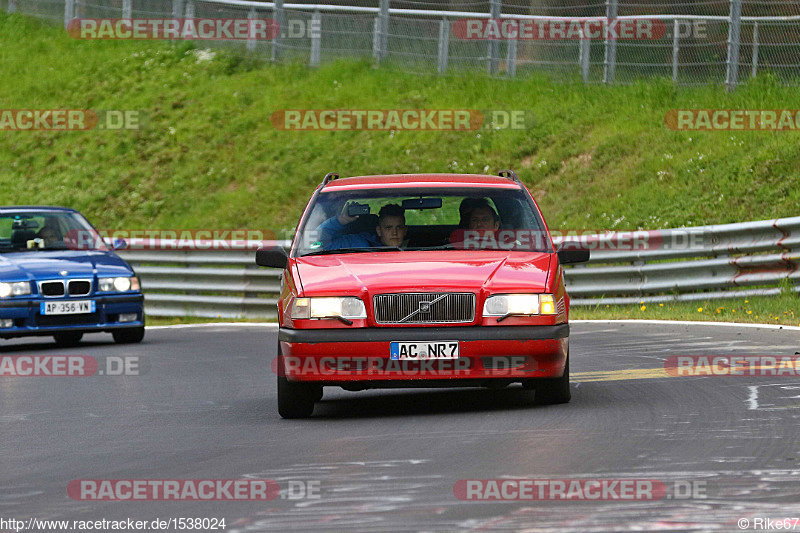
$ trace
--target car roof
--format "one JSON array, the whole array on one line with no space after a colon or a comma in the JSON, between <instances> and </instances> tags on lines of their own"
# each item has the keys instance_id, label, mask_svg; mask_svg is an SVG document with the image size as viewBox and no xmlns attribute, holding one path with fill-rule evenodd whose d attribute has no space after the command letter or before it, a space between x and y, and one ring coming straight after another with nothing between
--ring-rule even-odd
<instances>
[{"instance_id":1,"label":"car roof","mask_svg":"<svg viewBox=\"0 0 800 533\"><path fill-rule=\"evenodd\" d=\"M395 188L399 186L404 187L488 187L518 189L522 186L516 181L505 177L475 174L395 174L391 175L373 175L339 178L328 182L324 187L324 191L360 189Z\"/></svg>"},{"instance_id":2,"label":"car roof","mask_svg":"<svg viewBox=\"0 0 800 533\"><path fill-rule=\"evenodd\" d=\"M0 206L0 213L13 212L40 211L63 212L79 213L77 210L69 208L57 206Z\"/></svg>"}]
</instances>

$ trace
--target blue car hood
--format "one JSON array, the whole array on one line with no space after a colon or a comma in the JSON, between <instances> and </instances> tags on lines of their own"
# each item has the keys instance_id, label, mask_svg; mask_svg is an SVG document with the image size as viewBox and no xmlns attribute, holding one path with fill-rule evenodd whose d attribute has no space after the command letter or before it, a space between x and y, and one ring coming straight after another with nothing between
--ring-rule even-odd
<instances>
[{"instance_id":1,"label":"blue car hood","mask_svg":"<svg viewBox=\"0 0 800 533\"><path fill-rule=\"evenodd\" d=\"M60 250L56 251L41 251L0 254L0 281L17 281L85 277L90 278L94 276L105 277L132 275L133 271L126 262L114 254L107 252ZM61 274L64 270L68 274Z\"/></svg>"}]
</instances>

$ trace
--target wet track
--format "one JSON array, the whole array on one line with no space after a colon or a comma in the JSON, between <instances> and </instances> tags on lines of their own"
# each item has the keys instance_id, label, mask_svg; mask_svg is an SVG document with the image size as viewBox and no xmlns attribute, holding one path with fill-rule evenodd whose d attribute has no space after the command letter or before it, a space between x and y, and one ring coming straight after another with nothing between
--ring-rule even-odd
<instances>
[{"instance_id":1,"label":"wet track","mask_svg":"<svg viewBox=\"0 0 800 533\"><path fill-rule=\"evenodd\" d=\"M191 517L226 518L226 531L388 531L477 530L592 531L673 530L738 531L738 519L800 517L800 377L667 377L662 370L669 355L751 354L792 355L800 350L800 331L745 327L587 322L572 325L571 345L573 401L565 406L536 406L525 390L398 390L351 393L328 388L312 419L299 421L280 420L276 408L276 385L269 364L276 350L276 328L264 326L213 326L170 329L150 328L142 345L114 345L108 335L91 335L79 348L58 348L46 339L5 341L0 346L0 355L41 355L142 356L147 373L141 376L45 377L0 377L0 443L0 517L26 519L30 517L77 520ZM702 491L689 499L665 498L654 501L552 501L480 502L459 500L452 491L457 480L498 478L575 479L658 479L669 488L691 482ZM66 486L72 479L232 479L246 477L275 479L283 490L282 497L269 502L108 502L76 501L67 497ZM289 484L319 482L319 498L291 499Z\"/></svg>"}]
</instances>

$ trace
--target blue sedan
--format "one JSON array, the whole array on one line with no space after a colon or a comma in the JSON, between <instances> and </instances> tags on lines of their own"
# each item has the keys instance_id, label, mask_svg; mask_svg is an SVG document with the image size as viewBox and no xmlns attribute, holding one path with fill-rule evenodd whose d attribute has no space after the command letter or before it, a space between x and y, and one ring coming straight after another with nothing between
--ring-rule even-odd
<instances>
[{"instance_id":1,"label":"blue sedan","mask_svg":"<svg viewBox=\"0 0 800 533\"><path fill-rule=\"evenodd\" d=\"M26 336L53 336L60 345L75 345L86 332L110 332L117 343L139 343L144 337L143 297L138 280L132 268L113 251L126 245L122 240L109 247L85 218L75 210L58 207L0 207L0 337L7 338Z\"/></svg>"}]
</instances>

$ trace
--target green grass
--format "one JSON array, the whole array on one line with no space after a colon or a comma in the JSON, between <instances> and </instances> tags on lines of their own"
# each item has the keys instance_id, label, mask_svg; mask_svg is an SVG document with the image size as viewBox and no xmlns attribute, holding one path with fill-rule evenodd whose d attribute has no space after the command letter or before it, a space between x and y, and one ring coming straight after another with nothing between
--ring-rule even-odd
<instances>
[{"instance_id":1,"label":"green grass","mask_svg":"<svg viewBox=\"0 0 800 533\"><path fill-rule=\"evenodd\" d=\"M603 319L626 320L633 319L710 321L773 324L800 326L800 302L796 294L785 292L779 296L767 297L736 298L721 300L712 300L689 302L651 303L632 305L607 305L600 303L594 307L574 306L570 307L570 319Z\"/></svg>"},{"instance_id":2,"label":"green grass","mask_svg":"<svg viewBox=\"0 0 800 533\"><path fill-rule=\"evenodd\" d=\"M0 186L6 203L62 204L78 208L102 228L292 228L311 192L326 172L335 170L344 175L401 172L495 172L502 168L515 168L534 193L553 228L660 228L797 215L800 196L798 133L692 133L671 131L664 126L664 113L673 108L800 108L800 92L765 75L730 95L719 86L676 88L668 81L652 80L629 86L609 87L553 82L541 76L510 81L496 80L477 74L444 76L410 74L357 61L329 63L315 70L300 64L272 65L230 52L217 52L212 60L201 61L186 43L72 40L63 30L17 15L0 14L0 108L140 109L149 115L147 127L139 131L35 132L0 132ZM274 129L269 122L272 111L301 108L525 109L536 119L529 130L468 132L287 132Z\"/></svg>"},{"instance_id":3,"label":"green grass","mask_svg":"<svg viewBox=\"0 0 800 533\"><path fill-rule=\"evenodd\" d=\"M800 203L800 134L793 132L674 132L664 126L664 115L673 108L800 109L800 91L783 85L767 73L728 95L720 85L677 89L667 80L649 79L632 85L611 87L555 82L543 76L522 76L516 80L496 80L478 73L443 76L414 74L357 60L333 62L313 70L301 64L273 65L229 50L200 55L187 43L73 40L61 29L22 16L0 13L0 109L67 108L143 110L149 119L139 131L88 131L84 132L0 131L0 185L4 204L61 204L82 210L99 228L291 229L321 176L332 170L344 175L408 172L490 172L513 167L535 195L551 227L565 229L651 229L797 216ZM462 132L376 131L290 132L274 129L269 120L274 110L303 108L406 109L480 109L525 110L535 119L528 129ZM717 303L656 305L573 310L573 317L736 319L785 323L797 296Z\"/></svg>"}]
</instances>

